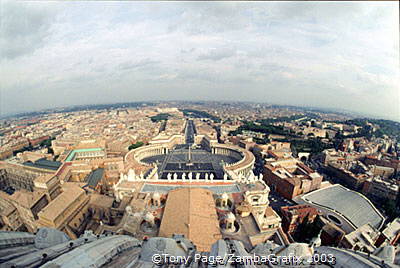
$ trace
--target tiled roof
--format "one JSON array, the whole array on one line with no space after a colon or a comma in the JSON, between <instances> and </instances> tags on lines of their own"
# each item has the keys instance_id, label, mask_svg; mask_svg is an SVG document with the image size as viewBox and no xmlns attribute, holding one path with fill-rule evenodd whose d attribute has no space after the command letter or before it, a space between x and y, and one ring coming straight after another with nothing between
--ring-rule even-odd
<instances>
[{"instance_id":1,"label":"tiled roof","mask_svg":"<svg viewBox=\"0 0 400 268\"><path fill-rule=\"evenodd\" d=\"M218 219L216 212L213 196L211 191L200 188L184 188L173 190L169 193L160 229L159 235L165 237L170 237L174 234L182 234L196 245L199 251L209 251L214 242L221 238Z\"/></svg>"}]
</instances>

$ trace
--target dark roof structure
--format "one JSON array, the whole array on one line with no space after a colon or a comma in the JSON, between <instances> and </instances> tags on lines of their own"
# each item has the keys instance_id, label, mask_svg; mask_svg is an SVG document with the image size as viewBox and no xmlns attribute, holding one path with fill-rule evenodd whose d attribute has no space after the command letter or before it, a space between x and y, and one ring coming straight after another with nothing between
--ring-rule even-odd
<instances>
[{"instance_id":1,"label":"dark roof structure","mask_svg":"<svg viewBox=\"0 0 400 268\"><path fill-rule=\"evenodd\" d=\"M88 183L84 186L87 186L93 189L95 189L103 177L104 173L104 169L103 168L99 168L93 171L86 177L85 182Z\"/></svg>"},{"instance_id":2,"label":"dark roof structure","mask_svg":"<svg viewBox=\"0 0 400 268\"><path fill-rule=\"evenodd\" d=\"M62 164L61 162L57 161L52 161L45 159L47 158L42 158L40 159L39 159L34 162L28 161L23 163L24 165L33 167L45 169L52 170L58 170L58 169Z\"/></svg>"}]
</instances>

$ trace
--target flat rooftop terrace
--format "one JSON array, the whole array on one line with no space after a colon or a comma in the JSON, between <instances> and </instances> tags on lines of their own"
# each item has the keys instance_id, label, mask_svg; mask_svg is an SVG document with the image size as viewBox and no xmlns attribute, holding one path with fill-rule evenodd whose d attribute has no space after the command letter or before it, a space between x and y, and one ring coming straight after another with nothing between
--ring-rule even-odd
<instances>
[{"instance_id":1,"label":"flat rooftop terrace","mask_svg":"<svg viewBox=\"0 0 400 268\"><path fill-rule=\"evenodd\" d=\"M76 153L85 152L89 152L100 151L103 149L101 148L90 148L88 149L80 149L72 150L69 154L65 161L68 162L73 161L73 160L75 157Z\"/></svg>"}]
</instances>

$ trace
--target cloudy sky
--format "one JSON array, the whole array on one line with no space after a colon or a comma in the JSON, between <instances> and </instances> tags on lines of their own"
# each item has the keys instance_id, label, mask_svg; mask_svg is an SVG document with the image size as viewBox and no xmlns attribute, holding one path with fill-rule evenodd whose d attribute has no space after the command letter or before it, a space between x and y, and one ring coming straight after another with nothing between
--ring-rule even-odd
<instances>
[{"instance_id":1,"label":"cloudy sky","mask_svg":"<svg viewBox=\"0 0 400 268\"><path fill-rule=\"evenodd\" d=\"M1 5L0 50L0 115L79 104L153 100L237 100L260 101L269 103L346 109L377 116L399 120L399 2L357 2L349 3L313 2L103 2L70 2L16 1L0 0Z\"/></svg>"}]
</instances>

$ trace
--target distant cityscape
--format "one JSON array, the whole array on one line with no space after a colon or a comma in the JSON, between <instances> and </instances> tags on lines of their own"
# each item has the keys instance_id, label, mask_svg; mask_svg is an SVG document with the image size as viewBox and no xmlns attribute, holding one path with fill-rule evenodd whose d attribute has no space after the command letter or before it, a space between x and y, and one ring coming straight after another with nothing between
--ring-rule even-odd
<instances>
[{"instance_id":1,"label":"distant cityscape","mask_svg":"<svg viewBox=\"0 0 400 268\"><path fill-rule=\"evenodd\" d=\"M211 256L223 255L263 257L273 255L276 261L266 260L257 266L264 267L396 267L400 264L400 122L362 117L345 112L247 102L160 101L80 106L21 114L0 119L0 231L0 263L0 267L146 267L181 265L173 256L187 257L186 267L208 267ZM249 267L237 261L224 266ZM302 263L295 263L286 256L297 256ZM163 256L161 263L154 260L155 253Z\"/></svg>"}]
</instances>

